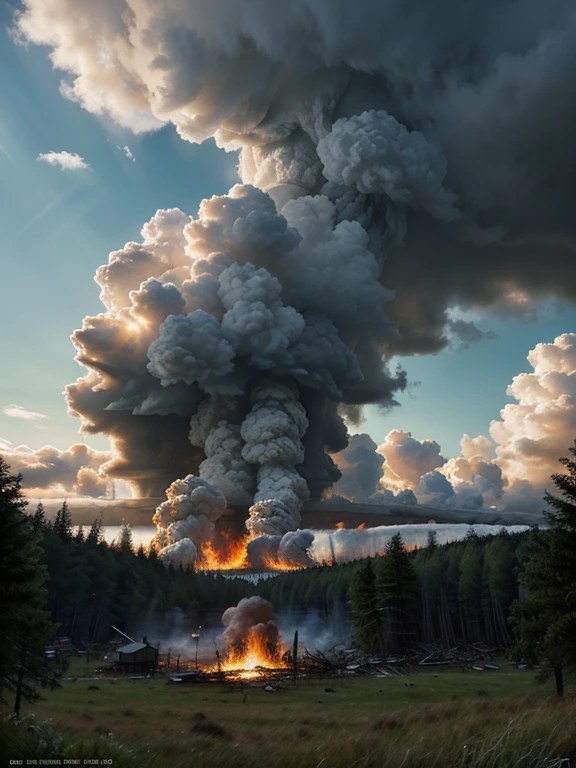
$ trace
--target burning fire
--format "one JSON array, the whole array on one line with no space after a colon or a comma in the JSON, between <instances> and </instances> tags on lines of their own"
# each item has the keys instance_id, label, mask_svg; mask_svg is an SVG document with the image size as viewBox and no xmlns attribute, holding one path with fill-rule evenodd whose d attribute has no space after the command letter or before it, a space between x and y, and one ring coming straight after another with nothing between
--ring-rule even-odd
<instances>
[{"instance_id":1,"label":"burning fire","mask_svg":"<svg viewBox=\"0 0 576 768\"><path fill-rule=\"evenodd\" d=\"M247 556L247 547L250 537L246 535L235 538L228 531L222 531L213 539L203 543L198 555L195 565L197 570L208 571L216 570L223 571L241 570L252 568ZM281 558L270 555L264 555L262 562L263 566L269 570L280 571L294 571L304 569L304 565L287 561Z\"/></svg>"},{"instance_id":2,"label":"burning fire","mask_svg":"<svg viewBox=\"0 0 576 768\"><path fill-rule=\"evenodd\" d=\"M253 626L249 631L244 641L233 648L229 649L221 666L222 671L229 672L237 672L239 677L249 678L258 676L259 669L284 668L286 664L283 659L283 650L279 639L275 642L259 630L259 626Z\"/></svg>"},{"instance_id":3,"label":"burning fire","mask_svg":"<svg viewBox=\"0 0 576 768\"><path fill-rule=\"evenodd\" d=\"M250 567L247 557L247 553L246 546L249 539L248 535L235 539L227 532L222 532L216 538L205 543L202 547L196 562L196 568L199 570L238 570Z\"/></svg>"},{"instance_id":4,"label":"burning fire","mask_svg":"<svg viewBox=\"0 0 576 768\"><path fill-rule=\"evenodd\" d=\"M283 657L284 650L281 637L274 617L272 604L257 595L241 599L237 606L228 608L221 617L225 630L223 634L226 650L223 662L219 666L219 670L235 677L246 679L259 677L262 671L273 669L281 669L288 666Z\"/></svg>"},{"instance_id":5,"label":"burning fire","mask_svg":"<svg viewBox=\"0 0 576 768\"><path fill-rule=\"evenodd\" d=\"M281 571L294 571L303 570L306 566L296 563L288 562L280 558L275 558L266 554L262 559L264 567L270 570Z\"/></svg>"}]
</instances>

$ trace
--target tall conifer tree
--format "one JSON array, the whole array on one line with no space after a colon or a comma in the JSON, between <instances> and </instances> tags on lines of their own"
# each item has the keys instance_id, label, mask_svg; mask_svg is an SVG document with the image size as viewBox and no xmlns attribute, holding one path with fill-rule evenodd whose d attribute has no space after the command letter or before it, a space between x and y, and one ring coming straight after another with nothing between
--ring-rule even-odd
<instances>
[{"instance_id":1,"label":"tall conifer tree","mask_svg":"<svg viewBox=\"0 0 576 768\"><path fill-rule=\"evenodd\" d=\"M21 476L12 476L7 465L0 456L0 521L1 525L0 546L0 613L2 620L0 631L0 686L4 698L8 690L16 690L15 713L19 713L21 698L34 699L37 685L55 683L50 668L46 661L45 648L50 643L55 628L50 622L45 607L46 594L44 589L45 569L40 563L41 551L38 543L40 536L34 532L31 519L24 512L27 503L21 494Z\"/></svg>"},{"instance_id":2,"label":"tall conifer tree","mask_svg":"<svg viewBox=\"0 0 576 768\"><path fill-rule=\"evenodd\" d=\"M546 515L550 528L544 531L533 531L529 544L525 549L523 558L524 570L520 577L520 581L527 591L527 597L514 605L513 616L518 641L515 650L515 656L529 658L535 661L545 661L554 674L557 693L561 696L564 691L564 671L566 667L576 667L576 460L569 458L563 458L559 461L567 468L566 474L552 474L552 479L560 495L555 497L547 492L545 498L550 508ZM576 441L569 451L576 459Z\"/></svg>"}]
</instances>

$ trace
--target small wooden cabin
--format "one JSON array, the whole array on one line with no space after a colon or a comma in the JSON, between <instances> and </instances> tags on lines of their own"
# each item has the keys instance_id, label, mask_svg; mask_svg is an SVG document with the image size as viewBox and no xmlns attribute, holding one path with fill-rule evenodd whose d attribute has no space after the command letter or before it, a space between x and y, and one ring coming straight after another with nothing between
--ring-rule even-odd
<instances>
[{"instance_id":1,"label":"small wooden cabin","mask_svg":"<svg viewBox=\"0 0 576 768\"><path fill-rule=\"evenodd\" d=\"M158 660L158 650L147 643L142 643L134 642L118 648L113 655L113 659L115 663L116 671L122 673L148 673L152 671L156 668Z\"/></svg>"}]
</instances>

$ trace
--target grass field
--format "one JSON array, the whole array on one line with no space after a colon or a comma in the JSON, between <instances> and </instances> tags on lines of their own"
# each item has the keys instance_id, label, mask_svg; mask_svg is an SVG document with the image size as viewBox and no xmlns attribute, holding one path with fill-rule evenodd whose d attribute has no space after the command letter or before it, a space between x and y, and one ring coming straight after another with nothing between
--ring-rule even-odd
<instances>
[{"instance_id":1,"label":"grass field","mask_svg":"<svg viewBox=\"0 0 576 768\"><path fill-rule=\"evenodd\" d=\"M262 687L234 690L217 685L168 686L164 680L71 680L29 707L38 722L46 721L66 738L68 756L89 755L92 747L100 756L113 755L113 765L231 768L260 765L294 768L369 766L373 768L479 766L557 766L559 758L576 758L576 701L569 695L565 701L554 700L550 686L535 686L533 673L503 667L500 671L466 672L447 670L387 678L353 678L286 685L276 692L265 692Z\"/></svg>"}]
</instances>

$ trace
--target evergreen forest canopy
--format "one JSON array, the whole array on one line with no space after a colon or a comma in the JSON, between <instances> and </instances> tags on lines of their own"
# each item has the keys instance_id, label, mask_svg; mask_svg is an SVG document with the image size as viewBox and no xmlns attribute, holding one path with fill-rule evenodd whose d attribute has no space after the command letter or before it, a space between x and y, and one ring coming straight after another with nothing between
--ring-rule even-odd
<instances>
[{"instance_id":1,"label":"evergreen forest canopy","mask_svg":"<svg viewBox=\"0 0 576 768\"><path fill-rule=\"evenodd\" d=\"M168 633L174 608L190 617L190 625L202 624L246 596L256 593L271 601L276 611L313 612L330 623L335 615L346 617L356 630L355 642L368 653L395 653L414 642L440 643L449 647L461 643L483 642L492 646L509 647L511 640L506 620L510 606L518 593L518 548L525 534L507 534L504 528L497 536L480 538L472 534L465 540L440 546L432 533L427 547L406 552L399 534L390 541L384 556L344 564L284 572L255 584L240 578L228 578L219 573L185 571L166 566L157 558L155 550L132 549L129 526L125 525L118 543L106 544L100 522L96 521L86 535L81 528L75 535L65 504L52 525L45 521L41 507L32 518L33 527L42 534L43 563L47 566L47 604L52 621L60 625L59 635L68 637L76 647L105 642L111 637L112 625L129 634L149 623L160 621ZM392 618L386 630L379 620L379 630L368 642L362 612L380 613L383 603Z\"/></svg>"}]
</instances>

